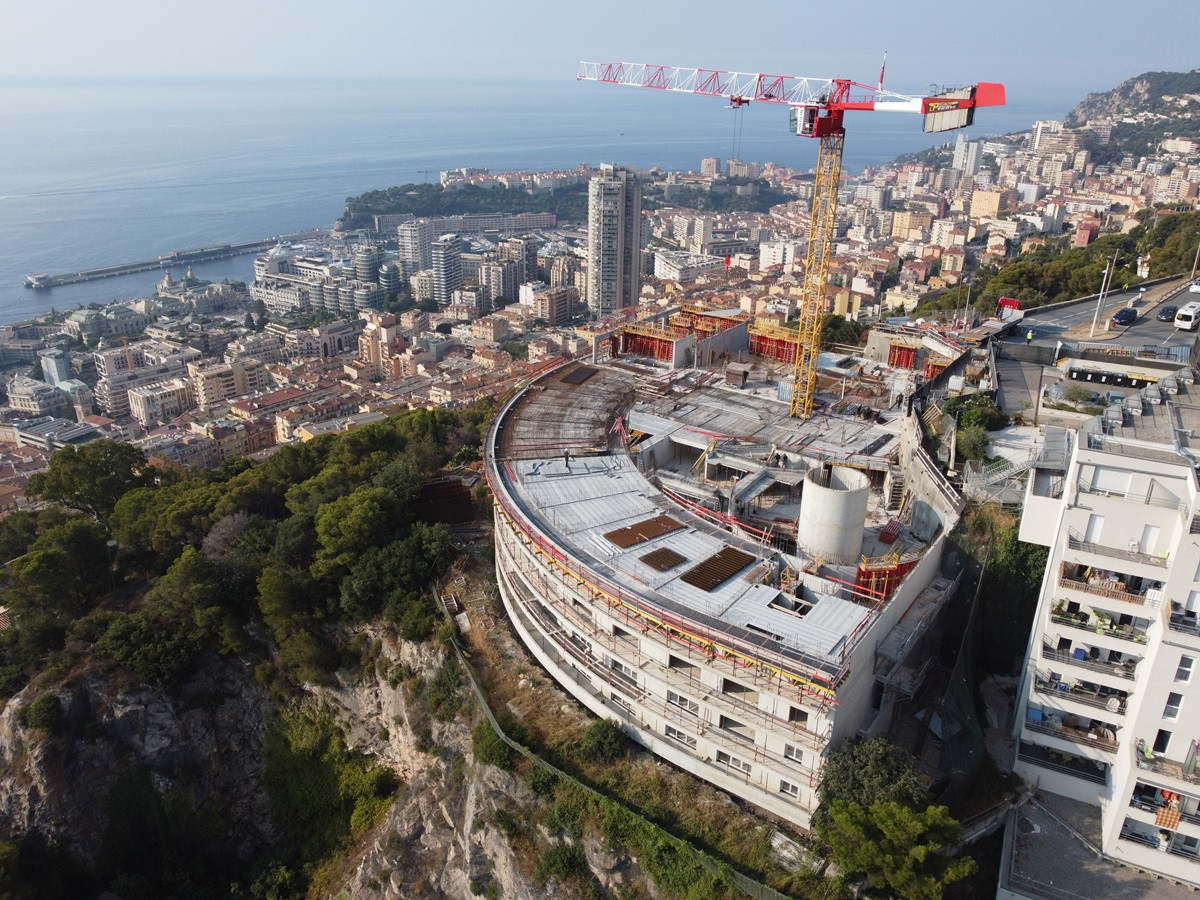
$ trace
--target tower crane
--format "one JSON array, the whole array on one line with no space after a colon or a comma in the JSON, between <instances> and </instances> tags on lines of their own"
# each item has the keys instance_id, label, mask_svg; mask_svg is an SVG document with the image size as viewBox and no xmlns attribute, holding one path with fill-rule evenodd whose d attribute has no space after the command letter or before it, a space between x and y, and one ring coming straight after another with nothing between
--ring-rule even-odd
<instances>
[{"instance_id":1,"label":"tower crane","mask_svg":"<svg viewBox=\"0 0 1200 900\"><path fill-rule=\"evenodd\" d=\"M735 109L756 101L789 105L791 130L797 135L821 140L813 193L810 230L801 303L790 415L805 421L811 416L815 399L825 290L836 230L836 215L845 136L843 118L846 111L881 111L919 113L924 116L924 131L933 133L971 126L976 107L1005 105L1004 85L984 82L917 98L883 90L883 68L877 87L839 78L824 79L782 75L754 74L629 63L582 63L576 79L724 98Z\"/></svg>"}]
</instances>

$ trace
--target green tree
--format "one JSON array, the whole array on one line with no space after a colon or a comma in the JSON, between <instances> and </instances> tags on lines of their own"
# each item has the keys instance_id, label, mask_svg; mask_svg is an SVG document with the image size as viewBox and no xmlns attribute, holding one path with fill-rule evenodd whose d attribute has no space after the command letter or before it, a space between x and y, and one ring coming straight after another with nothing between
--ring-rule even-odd
<instances>
[{"instance_id":1,"label":"green tree","mask_svg":"<svg viewBox=\"0 0 1200 900\"><path fill-rule=\"evenodd\" d=\"M836 314L825 314L823 318L821 336L822 346L826 348L833 344L859 346L863 345L863 329L856 323Z\"/></svg>"},{"instance_id":2,"label":"green tree","mask_svg":"<svg viewBox=\"0 0 1200 900\"><path fill-rule=\"evenodd\" d=\"M385 541L392 532L397 511L394 496L386 489L374 487L362 487L350 494L323 505L317 513L315 521L318 544L317 556L311 568L312 576L319 580L345 573L354 563L358 555L370 547Z\"/></svg>"},{"instance_id":3,"label":"green tree","mask_svg":"<svg viewBox=\"0 0 1200 900\"><path fill-rule=\"evenodd\" d=\"M38 534L38 515L37 511L21 510L14 510L7 513L0 521L0 563L10 561L26 553Z\"/></svg>"},{"instance_id":4,"label":"green tree","mask_svg":"<svg viewBox=\"0 0 1200 900\"><path fill-rule=\"evenodd\" d=\"M472 736L472 746L476 762L480 764L492 766L503 769L509 768L512 761L512 752L510 747L496 732L488 721L484 720L473 729Z\"/></svg>"},{"instance_id":5,"label":"green tree","mask_svg":"<svg viewBox=\"0 0 1200 900\"><path fill-rule=\"evenodd\" d=\"M40 499L56 501L100 519L108 519L122 495L132 488L152 484L156 470L147 465L143 452L130 444L107 440L97 440L79 447L67 446L53 454L48 470L31 476L25 493Z\"/></svg>"},{"instance_id":6,"label":"green tree","mask_svg":"<svg viewBox=\"0 0 1200 900\"><path fill-rule=\"evenodd\" d=\"M628 748L624 734L619 724L607 718L601 718L592 722L579 743L578 752L584 759L607 763L611 763L625 755Z\"/></svg>"},{"instance_id":7,"label":"green tree","mask_svg":"<svg viewBox=\"0 0 1200 900\"><path fill-rule=\"evenodd\" d=\"M55 694L49 693L40 696L26 707L22 709L20 715L23 725L31 729L53 734L59 730L63 723L63 712L61 702Z\"/></svg>"},{"instance_id":8,"label":"green tree","mask_svg":"<svg viewBox=\"0 0 1200 900\"><path fill-rule=\"evenodd\" d=\"M986 453L989 441L987 430L980 425L971 425L958 431L957 442L957 453L960 458L975 461L983 461L986 457Z\"/></svg>"},{"instance_id":9,"label":"green tree","mask_svg":"<svg viewBox=\"0 0 1200 900\"><path fill-rule=\"evenodd\" d=\"M894 802L915 808L924 805L925 799L915 762L911 756L883 737L868 739L852 739L844 747L829 754L822 773L822 781L818 788L818 796L823 808L838 800L855 803L865 808L876 802Z\"/></svg>"},{"instance_id":10,"label":"green tree","mask_svg":"<svg viewBox=\"0 0 1200 900\"><path fill-rule=\"evenodd\" d=\"M72 617L79 613L87 602L103 594L109 587L109 553L107 545L107 533L103 526L85 516L72 516L61 524L51 527L36 539L25 554L12 562L7 569L17 590L12 604L14 608L27 610L34 605L49 613Z\"/></svg>"},{"instance_id":11,"label":"green tree","mask_svg":"<svg viewBox=\"0 0 1200 900\"><path fill-rule=\"evenodd\" d=\"M978 868L972 858L947 855L961 839L962 830L958 822L951 817L946 807L932 806L921 812L897 802L875 802L867 809L855 802L834 800L825 821L817 824L818 832L831 849L838 866L849 876L866 876L874 887L888 889L906 900L940 900L947 886L972 874Z\"/></svg>"},{"instance_id":12,"label":"green tree","mask_svg":"<svg viewBox=\"0 0 1200 900\"><path fill-rule=\"evenodd\" d=\"M1009 674L1017 657L1024 653L1031 627L1048 555L1048 548L1021 541L1018 526L996 528L992 553L986 564L980 601L983 615L981 634L988 636L980 645L980 665L987 671Z\"/></svg>"},{"instance_id":13,"label":"green tree","mask_svg":"<svg viewBox=\"0 0 1200 900\"><path fill-rule=\"evenodd\" d=\"M211 634L223 611L219 602L220 588L216 567L197 548L190 546L185 548L163 576L158 580L147 594L147 600L167 614L195 641Z\"/></svg>"},{"instance_id":14,"label":"green tree","mask_svg":"<svg viewBox=\"0 0 1200 900\"><path fill-rule=\"evenodd\" d=\"M510 354L514 359L524 361L528 359L528 343L523 341L513 340L508 340L501 343L500 349Z\"/></svg>"}]
</instances>

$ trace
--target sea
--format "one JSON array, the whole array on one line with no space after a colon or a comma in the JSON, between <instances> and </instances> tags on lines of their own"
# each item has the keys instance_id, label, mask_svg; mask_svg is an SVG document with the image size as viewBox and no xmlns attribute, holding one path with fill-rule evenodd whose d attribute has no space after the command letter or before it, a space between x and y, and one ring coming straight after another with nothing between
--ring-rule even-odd
<instances>
[{"instance_id":1,"label":"sea","mask_svg":"<svg viewBox=\"0 0 1200 900\"><path fill-rule=\"evenodd\" d=\"M698 170L703 157L737 158L807 169L815 165L818 142L789 134L787 108L767 103L732 111L721 100L576 81L571 72L560 79L543 81L115 79L2 78L0 91L0 323L25 320L54 308L61 312L91 303L149 296L162 272L148 272L38 291L22 287L28 272L55 274L150 259L176 251L255 240L333 225L349 196L404 183L436 182L442 170L466 166L502 171L543 171L606 162L681 171ZM844 168L850 174L956 137L923 135L918 115L848 113ZM980 110L967 138L1025 130L1037 119L1062 118L1075 101L1009 93L1009 106ZM195 264L199 278L251 280L253 255Z\"/></svg>"}]
</instances>

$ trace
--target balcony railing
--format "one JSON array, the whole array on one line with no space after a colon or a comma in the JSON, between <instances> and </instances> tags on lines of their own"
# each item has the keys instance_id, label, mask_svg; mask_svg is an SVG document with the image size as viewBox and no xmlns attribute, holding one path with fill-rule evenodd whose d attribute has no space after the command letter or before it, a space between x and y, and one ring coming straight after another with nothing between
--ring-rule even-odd
<instances>
[{"instance_id":1,"label":"balcony railing","mask_svg":"<svg viewBox=\"0 0 1200 900\"><path fill-rule=\"evenodd\" d=\"M1131 547L1127 549L1108 546L1084 540L1084 538L1072 529L1068 535L1067 542L1070 550L1093 553L1106 557L1120 559L1163 568L1167 567L1167 560L1163 557L1156 556L1136 550Z\"/></svg>"},{"instance_id":2,"label":"balcony railing","mask_svg":"<svg viewBox=\"0 0 1200 900\"><path fill-rule=\"evenodd\" d=\"M1078 492L1105 497L1113 497L1128 500L1140 505L1176 510L1186 519L1189 512L1187 505L1182 501L1177 499L1153 497L1147 494L1137 494L1119 490L1111 490L1099 489L1085 482L1081 479L1077 479L1076 486Z\"/></svg>"},{"instance_id":3,"label":"balcony railing","mask_svg":"<svg viewBox=\"0 0 1200 900\"><path fill-rule=\"evenodd\" d=\"M1154 849L1158 849L1159 844L1157 838L1134 829L1130 828L1128 829L1123 829L1119 835L1120 839L1137 843L1147 846Z\"/></svg>"},{"instance_id":4,"label":"balcony railing","mask_svg":"<svg viewBox=\"0 0 1200 900\"><path fill-rule=\"evenodd\" d=\"M1134 681L1134 664L1130 663L1123 664L1092 659L1086 656L1081 658L1068 651L1055 650L1043 644L1041 654L1043 659L1067 663L1071 665L1080 667L1104 674Z\"/></svg>"},{"instance_id":5,"label":"balcony railing","mask_svg":"<svg viewBox=\"0 0 1200 900\"><path fill-rule=\"evenodd\" d=\"M1064 725L1058 726L1029 721L1025 721L1025 728L1031 731L1070 741L1087 746L1112 752L1118 750L1118 742L1114 739L1102 737L1095 731L1087 731Z\"/></svg>"},{"instance_id":6,"label":"balcony railing","mask_svg":"<svg viewBox=\"0 0 1200 900\"><path fill-rule=\"evenodd\" d=\"M1103 785L1107 782L1108 765L1097 761L1081 760L1038 745L1021 741L1019 748L1019 758L1034 765L1063 773Z\"/></svg>"},{"instance_id":7,"label":"balcony railing","mask_svg":"<svg viewBox=\"0 0 1200 900\"><path fill-rule=\"evenodd\" d=\"M1170 630L1194 636L1200 636L1200 628L1197 617L1193 615L1189 616L1178 613L1172 613L1169 618L1169 626Z\"/></svg>"},{"instance_id":8,"label":"balcony railing","mask_svg":"<svg viewBox=\"0 0 1200 900\"><path fill-rule=\"evenodd\" d=\"M1149 813L1156 816L1164 807L1157 803L1151 802L1135 795L1131 797L1129 805L1133 808ZM1200 825L1200 815L1180 811L1180 819L1194 825Z\"/></svg>"},{"instance_id":9,"label":"balcony railing","mask_svg":"<svg viewBox=\"0 0 1200 900\"><path fill-rule=\"evenodd\" d=\"M1082 688L1069 686L1063 683L1039 682L1034 686L1037 693L1056 698L1069 700L1076 703L1118 714L1124 714L1126 710L1126 703L1124 698L1117 694L1103 694L1099 692Z\"/></svg>"},{"instance_id":10,"label":"balcony railing","mask_svg":"<svg viewBox=\"0 0 1200 900\"><path fill-rule=\"evenodd\" d=\"M1101 578L1094 576L1087 582L1068 576L1065 563L1060 573L1059 583L1063 587L1121 602L1150 607L1157 607L1161 601L1155 596L1149 596L1144 592L1133 592L1126 589L1124 581Z\"/></svg>"},{"instance_id":11,"label":"balcony railing","mask_svg":"<svg viewBox=\"0 0 1200 900\"><path fill-rule=\"evenodd\" d=\"M1184 766L1177 762L1156 755L1150 756L1146 755L1144 743L1134 749L1135 758L1138 768L1194 784L1200 785L1200 773L1185 771Z\"/></svg>"},{"instance_id":12,"label":"balcony railing","mask_svg":"<svg viewBox=\"0 0 1200 900\"><path fill-rule=\"evenodd\" d=\"M1058 624L1101 635L1107 637L1139 643L1145 643L1147 639L1147 633L1143 630L1137 629L1130 626L1110 626L1098 625L1085 614L1052 613L1051 621Z\"/></svg>"}]
</instances>

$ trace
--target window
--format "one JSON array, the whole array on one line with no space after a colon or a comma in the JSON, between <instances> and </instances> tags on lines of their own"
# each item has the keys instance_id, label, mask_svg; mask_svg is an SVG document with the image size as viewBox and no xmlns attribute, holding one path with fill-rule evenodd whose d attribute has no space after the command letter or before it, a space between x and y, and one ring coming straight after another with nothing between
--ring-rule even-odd
<instances>
[{"instance_id":1,"label":"window","mask_svg":"<svg viewBox=\"0 0 1200 900\"><path fill-rule=\"evenodd\" d=\"M784 749L783 756L788 759L803 765L803 752L798 748L789 744L785 744Z\"/></svg>"},{"instance_id":2,"label":"window","mask_svg":"<svg viewBox=\"0 0 1200 900\"><path fill-rule=\"evenodd\" d=\"M1169 745L1170 740L1172 736L1172 732L1165 730L1159 730L1155 739L1153 747L1154 752L1160 754L1165 754Z\"/></svg>"},{"instance_id":3,"label":"window","mask_svg":"<svg viewBox=\"0 0 1200 900\"><path fill-rule=\"evenodd\" d=\"M1194 658L1185 655L1180 658L1174 680L1178 683L1186 683L1190 681L1194 664Z\"/></svg>"},{"instance_id":4,"label":"window","mask_svg":"<svg viewBox=\"0 0 1200 900\"><path fill-rule=\"evenodd\" d=\"M796 707L789 707L788 723L799 725L806 728L808 726L809 714L805 711Z\"/></svg>"},{"instance_id":5,"label":"window","mask_svg":"<svg viewBox=\"0 0 1200 900\"><path fill-rule=\"evenodd\" d=\"M667 695L667 702L680 708L693 715L697 715L699 710L698 703L688 698L673 691L668 690Z\"/></svg>"},{"instance_id":6,"label":"window","mask_svg":"<svg viewBox=\"0 0 1200 900\"><path fill-rule=\"evenodd\" d=\"M610 668L617 674L636 685L637 681L636 671L631 667L619 659L610 657L608 660Z\"/></svg>"},{"instance_id":7,"label":"window","mask_svg":"<svg viewBox=\"0 0 1200 900\"><path fill-rule=\"evenodd\" d=\"M690 748L695 749L697 745L697 739L693 736L669 724L665 724L665 731L666 736L682 743Z\"/></svg>"},{"instance_id":8,"label":"window","mask_svg":"<svg viewBox=\"0 0 1200 900\"><path fill-rule=\"evenodd\" d=\"M717 751L716 756L716 761L721 764L737 770L744 774L749 775L751 771L751 764L723 751Z\"/></svg>"},{"instance_id":9,"label":"window","mask_svg":"<svg viewBox=\"0 0 1200 900\"><path fill-rule=\"evenodd\" d=\"M782 780L780 782L780 792L796 798L799 798L799 786L786 781Z\"/></svg>"},{"instance_id":10,"label":"window","mask_svg":"<svg viewBox=\"0 0 1200 900\"><path fill-rule=\"evenodd\" d=\"M1178 719L1183 698L1182 694L1174 692L1170 692L1168 696L1166 704L1163 713L1163 718L1171 720Z\"/></svg>"},{"instance_id":11,"label":"window","mask_svg":"<svg viewBox=\"0 0 1200 900\"><path fill-rule=\"evenodd\" d=\"M615 692L610 692L610 696L613 703L617 706L629 712L632 711L629 702Z\"/></svg>"}]
</instances>

